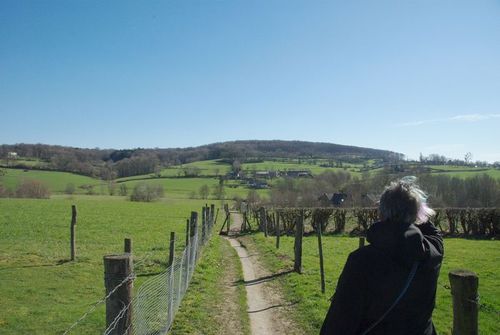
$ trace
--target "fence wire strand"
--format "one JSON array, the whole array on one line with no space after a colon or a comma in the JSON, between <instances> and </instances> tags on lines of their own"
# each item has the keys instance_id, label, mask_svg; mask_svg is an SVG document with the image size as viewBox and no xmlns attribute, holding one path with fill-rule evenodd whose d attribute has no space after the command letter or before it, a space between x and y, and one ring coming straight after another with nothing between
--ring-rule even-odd
<instances>
[{"instance_id":1,"label":"fence wire strand","mask_svg":"<svg viewBox=\"0 0 500 335\"><path fill-rule=\"evenodd\" d=\"M122 318L127 316L128 311L133 312L130 323L121 335L165 335L171 327L176 313L187 290L195 269L196 263L200 255L201 247L208 241L215 223L213 212L205 221L205 235L201 233L202 228L197 229L189 239L189 242L179 254L175 256L173 262L162 272L146 280L136 291L132 301L119 312L103 333L105 335L117 334L116 329ZM123 285L136 278L136 273L134 272L123 280L101 299L91 305L91 307L66 330L63 335L69 334L102 304L116 292ZM149 260L156 250L147 253L137 262L133 264L135 268ZM176 236L175 241L180 242L182 238Z\"/></svg>"}]
</instances>

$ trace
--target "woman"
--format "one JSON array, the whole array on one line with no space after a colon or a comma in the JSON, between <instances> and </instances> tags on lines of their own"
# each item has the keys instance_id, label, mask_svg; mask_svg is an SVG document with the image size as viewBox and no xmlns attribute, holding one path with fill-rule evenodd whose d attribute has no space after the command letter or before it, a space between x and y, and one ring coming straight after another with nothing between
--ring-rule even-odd
<instances>
[{"instance_id":1,"label":"woman","mask_svg":"<svg viewBox=\"0 0 500 335\"><path fill-rule=\"evenodd\" d=\"M406 177L398 181L391 183L382 194L379 204L380 221L372 224L367 233L367 239L370 244L351 253L340 276L332 302L321 329L321 334L348 335L368 334L373 335L379 334L392 335L432 335L436 334L432 319L438 277L444 250L442 236L428 219L436 213L426 205L426 195L415 183L416 177Z\"/></svg>"}]
</instances>

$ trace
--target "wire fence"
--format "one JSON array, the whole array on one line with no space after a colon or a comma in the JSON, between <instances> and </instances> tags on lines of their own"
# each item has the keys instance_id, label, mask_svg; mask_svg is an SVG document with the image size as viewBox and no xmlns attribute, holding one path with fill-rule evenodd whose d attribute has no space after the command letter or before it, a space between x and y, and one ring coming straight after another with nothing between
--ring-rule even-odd
<instances>
[{"instance_id":1,"label":"wire fence","mask_svg":"<svg viewBox=\"0 0 500 335\"><path fill-rule=\"evenodd\" d=\"M118 322L129 315L131 315L130 323L122 335L162 335L167 333L173 324L175 315L188 288L196 266L202 248L210 238L214 222L213 213L206 207L202 215L201 233L197 224L191 225L192 232L188 234L186 247L174 258L171 263L164 271L151 277L138 288L130 304L124 307L105 331L103 335L120 334L115 332Z\"/></svg>"},{"instance_id":2,"label":"wire fence","mask_svg":"<svg viewBox=\"0 0 500 335\"><path fill-rule=\"evenodd\" d=\"M171 239L171 252L172 256L167 267L163 270L149 278L136 289L130 302L122 303L122 307L108 324L103 333L105 335L166 335L172 326L175 315L179 308L188 288L203 247L209 240L215 223L214 206L203 207L200 225L198 225L197 213L193 212L191 218L187 223L185 248L181 251L175 251L175 242L178 238ZM62 334L64 335L73 333L80 324L102 304L113 298L117 291L135 279L137 274L132 271L103 297L95 303ZM136 268L148 258L145 258L134 264Z\"/></svg>"}]
</instances>

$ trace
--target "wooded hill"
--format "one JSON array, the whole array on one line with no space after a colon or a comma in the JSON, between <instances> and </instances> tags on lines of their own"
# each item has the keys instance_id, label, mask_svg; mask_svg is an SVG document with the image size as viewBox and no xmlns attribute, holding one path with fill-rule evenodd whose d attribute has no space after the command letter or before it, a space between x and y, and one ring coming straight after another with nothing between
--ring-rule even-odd
<instances>
[{"instance_id":1,"label":"wooded hill","mask_svg":"<svg viewBox=\"0 0 500 335\"><path fill-rule=\"evenodd\" d=\"M158 168L204 160L220 159L225 160L229 163L235 160L243 162L274 158L281 158L294 159L300 158L333 159L337 161L359 163L371 159L379 160L384 162L402 159L405 155L391 151L327 143L322 143L299 141L284 141L278 140L266 141L252 140L250 141L234 141L217 143L195 147L181 148L152 149L142 148L120 150L95 148L91 149L39 144L26 144L0 145L0 159L8 160L11 167L49 169L72 172L95 177L108 177L107 174L114 173L119 177L145 174L154 172ZM33 159L45 164L29 164L16 158Z\"/></svg>"}]
</instances>

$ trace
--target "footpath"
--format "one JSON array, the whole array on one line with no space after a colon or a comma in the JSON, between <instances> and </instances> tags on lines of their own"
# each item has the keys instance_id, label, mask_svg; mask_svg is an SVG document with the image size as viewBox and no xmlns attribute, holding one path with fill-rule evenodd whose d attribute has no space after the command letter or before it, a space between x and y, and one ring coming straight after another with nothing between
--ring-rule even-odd
<instances>
[{"instance_id":1,"label":"footpath","mask_svg":"<svg viewBox=\"0 0 500 335\"><path fill-rule=\"evenodd\" d=\"M242 221L242 217L240 213L231 212L231 230L226 238L237 253L241 262L243 272L245 289L247 294L248 313L250 322L251 335L281 334L285 335L302 334L288 317L290 314L288 312L291 305L287 303L283 297L278 283L273 282L277 277L284 274L273 274L267 271L261 264L257 253L253 247L251 252L240 242L239 237Z\"/></svg>"}]
</instances>

